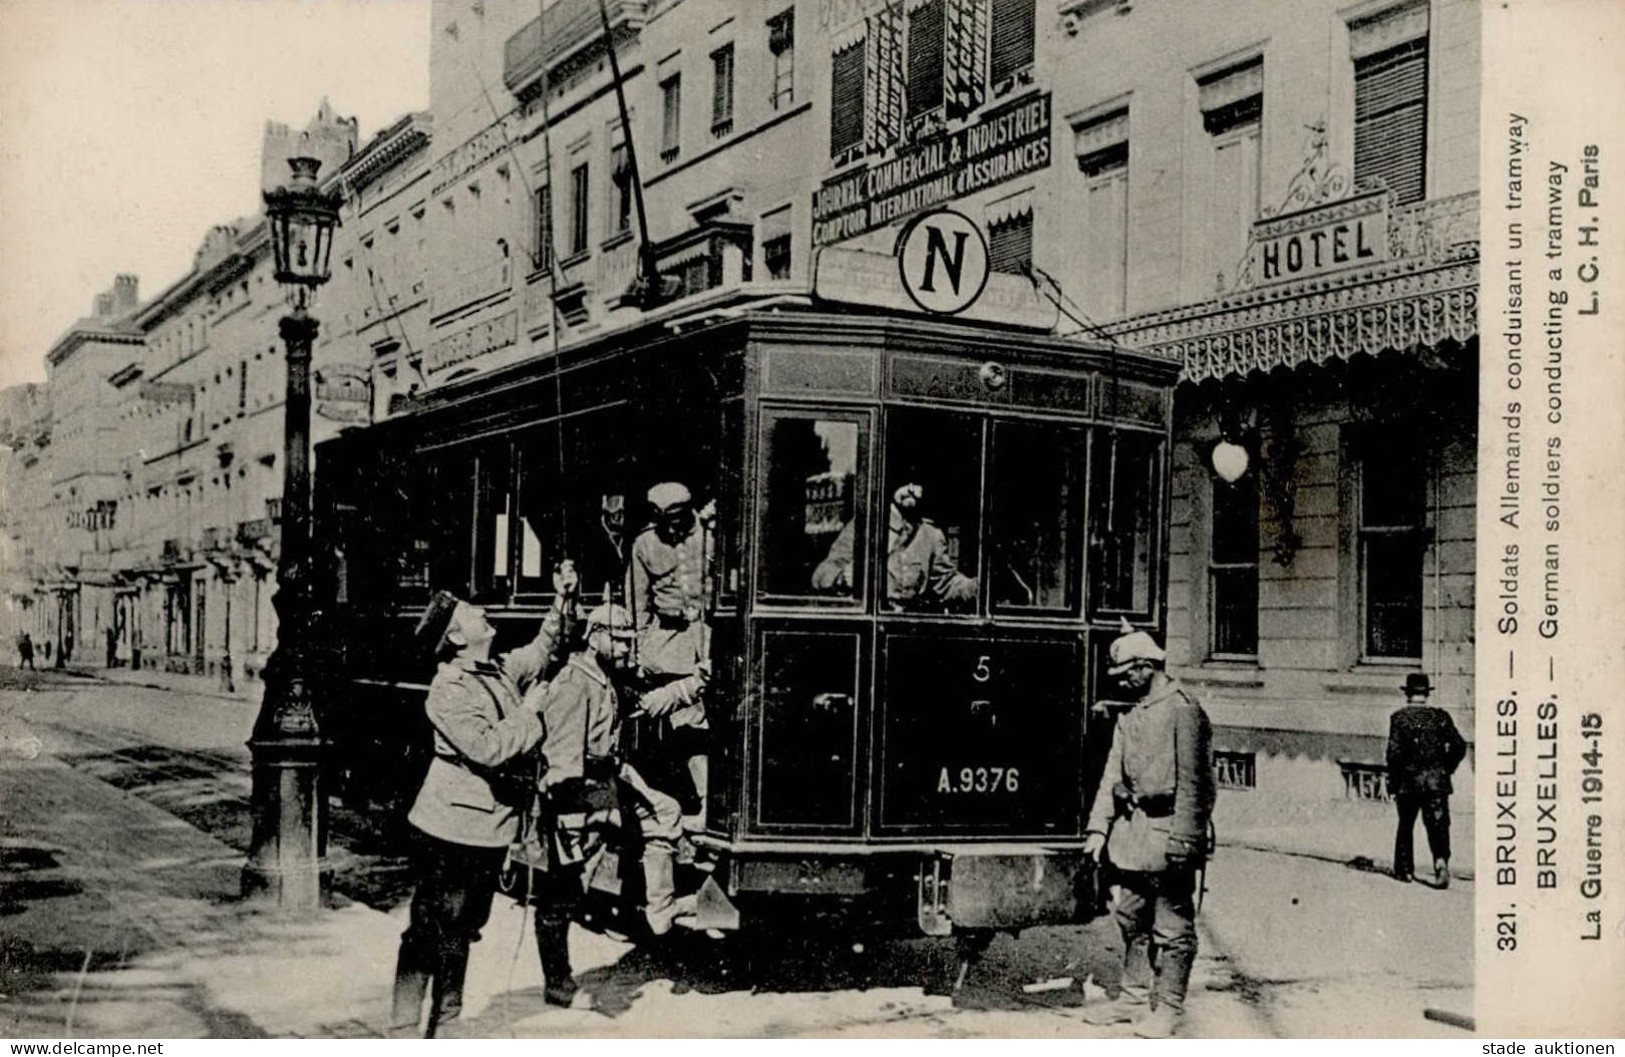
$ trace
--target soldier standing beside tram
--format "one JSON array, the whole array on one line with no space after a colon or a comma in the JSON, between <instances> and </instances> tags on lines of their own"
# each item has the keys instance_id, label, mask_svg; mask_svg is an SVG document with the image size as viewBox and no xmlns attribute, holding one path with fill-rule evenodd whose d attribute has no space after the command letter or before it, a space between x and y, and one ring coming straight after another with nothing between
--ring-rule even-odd
<instances>
[{"instance_id":1,"label":"soldier standing beside tram","mask_svg":"<svg viewBox=\"0 0 1625 1057\"><path fill-rule=\"evenodd\" d=\"M434 729L434 757L407 819L414 832L411 856L418 881L410 908L410 922L401 939L393 993L391 1030L399 1032L417 1028L426 989L433 985L426 1035L460 1014L470 947L488 918L498 878L507 850L519 833L519 811L529 799L528 769L513 766L544 738L542 715L523 701L523 691L544 676L568 627L577 587L574 569L566 562L554 576L555 600L534 641L493 661L490 653L495 633L483 609L442 591L434 597L416 629L417 639L439 662L424 708Z\"/></svg>"},{"instance_id":2,"label":"soldier standing beside tram","mask_svg":"<svg viewBox=\"0 0 1625 1057\"><path fill-rule=\"evenodd\" d=\"M620 699L615 686L628 666L635 629L630 613L620 605L606 603L595 608L586 618L586 642L536 697L547 731L541 746L541 784L551 825L552 855L536 900L535 931L545 984L544 999L551 1004L568 1006L575 992L566 940L570 918L582 895L584 865L602 845L602 830L615 824L630 839L633 824L642 843L646 917L652 932L664 933L685 903L675 898L672 864L675 841L681 836L681 808L675 799L651 787L632 764L620 759Z\"/></svg>"},{"instance_id":3,"label":"soldier standing beside tram","mask_svg":"<svg viewBox=\"0 0 1625 1057\"><path fill-rule=\"evenodd\" d=\"M1128 631L1111 643L1109 674L1117 678L1136 706L1119 718L1088 824L1085 852L1100 860L1103 849L1114 868L1118 892L1114 911L1125 946L1121 997L1084 1015L1093 1024L1134 1023L1137 1036L1171 1037L1182 1012L1198 942L1195 924L1196 875L1208 854L1208 831L1214 799L1209 721L1201 706L1164 670L1165 652L1144 631Z\"/></svg>"}]
</instances>

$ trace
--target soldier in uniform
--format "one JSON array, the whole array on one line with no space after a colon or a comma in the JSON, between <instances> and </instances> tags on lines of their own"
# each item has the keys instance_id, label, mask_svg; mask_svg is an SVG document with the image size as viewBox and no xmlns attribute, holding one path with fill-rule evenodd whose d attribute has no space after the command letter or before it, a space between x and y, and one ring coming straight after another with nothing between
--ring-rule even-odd
<instances>
[{"instance_id":1,"label":"soldier in uniform","mask_svg":"<svg viewBox=\"0 0 1625 1057\"><path fill-rule=\"evenodd\" d=\"M496 634L482 609L443 591L435 596L417 627L418 641L440 661L424 706L434 730L434 757L407 819L415 832L411 855L418 879L407 928L401 938L393 995L392 1030L416 1029L426 989L433 983L427 1035L459 1015L470 947L488 918L496 883L508 846L518 836L521 782L505 772L543 739L543 718L523 701L524 690L544 675L565 633L577 587L573 569L566 563L554 576L555 600L534 641L493 661L489 653Z\"/></svg>"},{"instance_id":2,"label":"soldier in uniform","mask_svg":"<svg viewBox=\"0 0 1625 1057\"><path fill-rule=\"evenodd\" d=\"M706 615L714 553L714 504L708 503L696 514L690 490L682 483L668 482L652 486L647 495L654 521L633 541L629 563L627 599L638 627L636 662L640 686L646 691L639 698L638 713L668 722L671 736L661 749L669 761L685 767L697 804L697 813L685 818L684 829L703 831L708 787L708 723L703 692L710 675L710 641Z\"/></svg>"},{"instance_id":3,"label":"soldier in uniform","mask_svg":"<svg viewBox=\"0 0 1625 1057\"><path fill-rule=\"evenodd\" d=\"M1137 704L1119 719L1089 820L1085 851L1099 860L1103 850L1115 868L1118 888L1115 913L1125 946L1121 997L1084 1015L1093 1024L1134 1023L1137 1036L1170 1037L1177 1028L1197 947L1195 920L1196 875L1208 851L1207 833L1214 799L1209 720L1198 703L1164 670L1165 654L1148 633L1128 630L1110 644L1110 672Z\"/></svg>"},{"instance_id":4,"label":"soldier in uniform","mask_svg":"<svg viewBox=\"0 0 1625 1057\"><path fill-rule=\"evenodd\" d=\"M542 745L542 784L554 822L556 861L540 897L535 926L547 1002L567 1006L574 993L566 939L570 914L582 891L582 868L601 843L598 830L615 819L616 812L623 827L635 821L642 839L646 918L652 933L664 935L689 904L675 898L675 846L681 834L681 808L675 799L649 786L634 767L620 759L619 697L615 685L627 666L636 629L628 611L617 604L595 607L586 620L586 648L574 653L539 697L539 709L548 730Z\"/></svg>"},{"instance_id":5,"label":"soldier in uniform","mask_svg":"<svg viewBox=\"0 0 1625 1057\"><path fill-rule=\"evenodd\" d=\"M931 519L921 516L920 507L925 494L921 484L904 484L895 490L889 511L886 598L890 606L909 609L959 609L975 604L977 585L974 578L962 574L951 556L946 535ZM855 546L856 519L848 520L832 542L828 553L812 572L811 587L819 593L850 593L852 586Z\"/></svg>"},{"instance_id":6,"label":"soldier in uniform","mask_svg":"<svg viewBox=\"0 0 1625 1057\"><path fill-rule=\"evenodd\" d=\"M1448 797L1453 792L1451 777L1465 755L1467 745L1447 712L1428 703L1432 690L1430 678L1424 673L1408 674L1403 688L1407 703L1392 714L1386 752L1389 791L1399 811L1393 869L1396 880L1409 883L1414 877L1413 837L1417 814L1421 814L1433 862L1435 886L1448 888L1450 848Z\"/></svg>"}]
</instances>

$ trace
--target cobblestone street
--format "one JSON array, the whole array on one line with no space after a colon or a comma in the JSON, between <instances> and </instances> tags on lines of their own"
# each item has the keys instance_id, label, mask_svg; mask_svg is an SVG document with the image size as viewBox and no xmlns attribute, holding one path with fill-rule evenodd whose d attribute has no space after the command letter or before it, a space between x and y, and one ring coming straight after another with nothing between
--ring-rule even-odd
<instances>
[{"instance_id":1,"label":"cobblestone street","mask_svg":"<svg viewBox=\"0 0 1625 1057\"><path fill-rule=\"evenodd\" d=\"M0 826L0 917L0 1030L11 1036L375 1036L383 1029L396 942L410 885L375 819L334 818L335 906L311 922L294 922L246 909L236 899L247 834L248 756L244 743L255 706L246 700L97 681L85 675L0 671ZM577 928L571 939L584 995L570 1011L543 1006L535 951L520 908L501 899L471 962L467 1013L457 1033L484 1036L704 1034L734 1036L1085 1036L1099 1031L1080 1021L1076 989L1025 991L1024 986L1066 977L1110 979L1116 931L1104 920L1085 928L1044 928L997 940L958 996L945 993L953 968L952 944L933 940L875 943L858 953L843 943L776 947L771 958L750 959L747 939L684 938L658 956ZM1422 1016L1426 1006L1471 1015L1471 884L1440 892L1319 859L1224 847L1212 868L1187 1035L1461 1034Z\"/></svg>"}]
</instances>

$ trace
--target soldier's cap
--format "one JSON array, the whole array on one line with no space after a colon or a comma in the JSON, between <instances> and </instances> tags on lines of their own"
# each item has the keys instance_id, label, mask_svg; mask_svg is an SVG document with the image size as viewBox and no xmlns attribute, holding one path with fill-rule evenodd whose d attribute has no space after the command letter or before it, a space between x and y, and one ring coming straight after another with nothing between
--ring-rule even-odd
<instances>
[{"instance_id":1,"label":"soldier's cap","mask_svg":"<svg viewBox=\"0 0 1625 1057\"><path fill-rule=\"evenodd\" d=\"M433 596L413 632L414 641L424 653L437 653L443 645L457 606L460 600L451 592L440 590Z\"/></svg>"},{"instance_id":2,"label":"soldier's cap","mask_svg":"<svg viewBox=\"0 0 1625 1057\"><path fill-rule=\"evenodd\" d=\"M1403 689L1406 696L1417 695L1426 696L1432 694L1433 688L1429 676L1424 673L1410 673L1406 677Z\"/></svg>"},{"instance_id":3,"label":"soldier's cap","mask_svg":"<svg viewBox=\"0 0 1625 1057\"><path fill-rule=\"evenodd\" d=\"M923 487L916 483L906 483L895 490L892 501L899 509L907 511L915 509L923 498Z\"/></svg>"},{"instance_id":4,"label":"soldier's cap","mask_svg":"<svg viewBox=\"0 0 1625 1057\"><path fill-rule=\"evenodd\" d=\"M1136 663L1142 661L1165 662L1166 654L1148 632L1130 629L1125 620L1123 627L1126 632L1112 641L1109 647L1109 662L1108 675L1121 675Z\"/></svg>"},{"instance_id":5,"label":"soldier's cap","mask_svg":"<svg viewBox=\"0 0 1625 1057\"><path fill-rule=\"evenodd\" d=\"M664 511L674 506L691 502L692 498L690 491L685 485L677 482L663 482L651 487L647 494L647 501L657 511Z\"/></svg>"},{"instance_id":6,"label":"soldier's cap","mask_svg":"<svg viewBox=\"0 0 1625 1057\"><path fill-rule=\"evenodd\" d=\"M585 633L590 636L596 630L607 630L613 637L631 639L635 634L635 625L630 613L626 608L618 604L606 603L596 607L587 615Z\"/></svg>"}]
</instances>

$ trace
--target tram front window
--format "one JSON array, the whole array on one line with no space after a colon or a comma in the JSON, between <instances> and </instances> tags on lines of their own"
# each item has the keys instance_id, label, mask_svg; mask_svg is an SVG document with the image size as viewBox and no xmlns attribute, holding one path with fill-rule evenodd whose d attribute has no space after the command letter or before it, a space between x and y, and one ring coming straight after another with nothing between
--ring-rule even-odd
<instances>
[{"instance_id":1,"label":"tram front window","mask_svg":"<svg viewBox=\"0 0 1625 1057\"><path fill-rule=\"evenodd\" d=\"M978 530L982 449L982 423L977 419L945 412L899 409L890 413L887 430L887 535L886 604L889 610L968 612L976 608L979 549Z\"/></svg>"},{"instance_id":2,"label":"tram front window","mask_svg":"<svg viewBox=\"0 0 1625 1057\"><path fill-rule=\"evenodd\" d=\"M763 463L766 469L762 526L762 595L786 598L817 597L851 602L862 598L865 534L861 523L867 489L867 418L858 416L770 413L763 428Z\"/></svg>"},{"instance_id":3,"label":"tram front window","mask_svg":"<svg viewBox=\"0 0 1625 1057\"><path fill-rule=\"evenodd\" d=\"M1071 611L1076 610L1075 561L1083 459L1082 435L1076 431L1012 423L999 423L994 428L990 513L993 556L992 601L999 608Z\"/></svg>"},{"instance_id":4,"label":"tram front window","mask_svg":"<svg viewBox=\"0 0 1625 1057\"><path fill-rule=\"evenodd\" d=\"M1157 525L1161 510L1160 443L1154 438L1115 432L1097 436L1091 466L1089 566L1091 608L1097 614L1150 614L1153 608Z\"/></svg>"}]
</instances>

